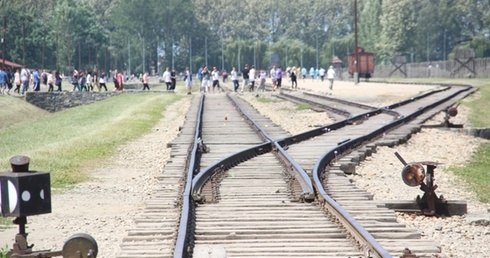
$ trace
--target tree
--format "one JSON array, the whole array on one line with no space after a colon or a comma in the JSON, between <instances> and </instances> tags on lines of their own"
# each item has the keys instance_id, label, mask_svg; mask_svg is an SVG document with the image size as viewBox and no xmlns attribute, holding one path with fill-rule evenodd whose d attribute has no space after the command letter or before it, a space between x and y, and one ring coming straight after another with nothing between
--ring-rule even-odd
<instances>
[{"instance_id":1,"label":"tree","mask_svg":"<svg viewBox=\"0 0 490 258\"><path fill-rule=\"evenodd\" d=\"M416 26L415 15L414 17L416 1L411 0L386 0L382 2L382 15L380 21L382 27L379 42L377 46L379 50L379 59L382 61L386 61L390 59L394 56L402 54L406 52L411 42L409 35L411 35Z\"/></svg>"},{"instance_id":2,"label":"tree","mask_svg":"<svg viewBox=\"0 0 490 258\"><path fill-rule=\"evenodd\" d=\"M359 22L358 26L359 30L358 35L359 39L358 43L360 47L363 47L366 51L375 53L379 53L378 44L381 30L379 29L381 26L380 22L380 18L382 14L381 9L381 0L373 0L369 1L360 1Z\"/></svg>"}]
</instances>

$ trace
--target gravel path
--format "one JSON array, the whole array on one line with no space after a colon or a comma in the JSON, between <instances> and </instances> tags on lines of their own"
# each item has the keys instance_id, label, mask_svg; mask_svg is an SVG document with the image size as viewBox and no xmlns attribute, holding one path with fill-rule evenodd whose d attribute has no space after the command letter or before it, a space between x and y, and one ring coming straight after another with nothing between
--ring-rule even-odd
<instances>
[{"instance_id":1,"label":"gravel path","mask_svg":"<svg viewBox=\"0 0 490 258\"><path fill-rule=\"evenodd\" d=\"M29 244L35 244L34 250L52 249L60 250L65 240L74 233L87 233L93 236L99 244L99 258L112 258L117 253L126 229L133 226L133 219L142 209L142 203L149 197L154 181L154 177L160 173L169 157L170 149L163 147L178 135L178 126L183 124L185 117L184 112L190 104L189 98L170 106L164 117L148 134L117 149L117 154L91 172L94 180L77 185L73 189L53 194L52 198L53 212L45 215L28 217ZM435 170L436 182L439 186L438 193L443 195L448 199L463 199L468 201L468 211L473 214L488 214L490 206L476 201L476 197L466 189L465 184L445 169L452 165L462 165L484 140L474 138L446 130L429 129L415 135L408 143L392 149L386 147L378 148L377 153L362 163L352 177L358 186L376 194L374 199L406 199L406 195L415 197L422 192L416 188L411 188L403 184L399 176L402 166L393 154L396 150L408 161L432 160L444 163ZM457 216L449 218L430 218L399 214L399 220L419 230L424 237L431 238L441 243L445 257L485 257L489 249L485 244L490 242L490 231L488 225L468 224L466 216ZM418 85L370 84L355 85L345 82L335 82L334 92L327 92L326 82L312 81L300 82L299 87L303 90L323 92L371 105L382 106L402 100L434 87ZM260 102L251 94L243 94L244 98L250 101L264 114L293 134L312 129L311 125L331 123L331 119L323 113L306 110L296 111L294 105L282 101L265 103ZM0 247L10 246L18 229L14 228L0 233ZM460 114L453 122L464 121L465 111L460 107ZM263 93L262 97L269 97L271 93ZM443 118L436 117L435 122Z\"/></svg>"}]
</instances>

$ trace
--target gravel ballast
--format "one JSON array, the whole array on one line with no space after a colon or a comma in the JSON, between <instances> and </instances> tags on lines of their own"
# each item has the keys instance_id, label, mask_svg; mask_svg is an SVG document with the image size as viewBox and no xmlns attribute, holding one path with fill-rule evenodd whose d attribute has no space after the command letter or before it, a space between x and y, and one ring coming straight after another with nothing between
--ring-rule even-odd
<instances>
[{"instance_id":1,"label":"gravel ballast","mask_svg":"<svg viewBox=\"0 0 490 258\"><path fill-rule=\"evenodd\" d=\"M162 170L169 157L170 149L165 147L177 136L185 117L185 112L191 101L187 98L167 108L162 119L150 132L139 139L118 148L117 153L91 172L92 181L79 184L72 189L60 192L55 190L52 199L53 212L49 214L29 217L27 228L29 244L34 244L34 250L60 250L67 238L76 233L88 233L96 239L99 247L99 258L115 258L127 229L134 225L133 219L143 209L144 201L149 198L156 177ZM462 166L485 140L468 136L459 132L441 129L424 129L419 133L415 134L407 143L393 148L379 147L374 155L369 157L356 168L356 173L350 176L358 186L374 194L375 200L406 200L423 194L418 188L408 187L401 181L400 172L403 166L393 154L396 150L408 161L436 161L442 163L435 171L435 182L439 187L435 193L443 194L446 199L464 200L468 202L468 215L442 218L398 214L398 220L410 227L416 228L426 239L432 239L441 244L443 257L488 257L490 234L488 219L482 219L489 214L490 205L478 202L476 197L462 180L446 170L452 166ZM349 99L371 105L382 106L402 100L433 88L433 86L362 83L357 85L347 82L335 82L334 91L328 92L327 82L311 81L304 82L299 80L299 89L331 94L335 97ZM294 105L283 101L262 103L257 101L255 94L243 93L243 98L247 99L262 113L289 132L293 134L312 129L311 125L332 123L331 119L324 113L308 110L296 111ZM0 247L11 247L17 228L11 228L0 233ZM453 122L466 124L466 111L460 106L460 113ZM273 93L261 93L260 97L272 97ZM439 123L443 116L437 116L432 122Z\"/></svg>"}]
</instances>

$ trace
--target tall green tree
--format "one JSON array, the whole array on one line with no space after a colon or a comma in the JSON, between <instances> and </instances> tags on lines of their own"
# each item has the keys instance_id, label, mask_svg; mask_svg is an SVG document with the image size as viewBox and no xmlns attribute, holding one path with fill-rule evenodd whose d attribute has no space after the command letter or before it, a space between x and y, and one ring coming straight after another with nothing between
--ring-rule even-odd
<instances>
[{"instance_id":1,"label":"tall green tree","mask_svg":"<svg viewBox=\"0 0 490 258\"><path fill-rule=\"evenodd\" d=\"M409 37L413 32L416 26L415 15L414 17L416 1L410 0L384 0L382 3L382 15L380 21L382 27L377 49L379 49L379 60L384 61L388 61L393 57L405 53L412 42Z\"/></svg>"},{"instance_id":2,"label":"tall green tree","mask_svg":"<svg viewBox=\"0 0 490 258\"><path fill-rule=\"evenodd\" d=\"M361 1L359 9L359 22L358 45L366 50L366 51L375 53L379 52L378 46L378 42L380 37L381 32L380 28L381 28L380 18L382 14L381 0L372 0L368 1Z\"/></svg>"}]
</instances>

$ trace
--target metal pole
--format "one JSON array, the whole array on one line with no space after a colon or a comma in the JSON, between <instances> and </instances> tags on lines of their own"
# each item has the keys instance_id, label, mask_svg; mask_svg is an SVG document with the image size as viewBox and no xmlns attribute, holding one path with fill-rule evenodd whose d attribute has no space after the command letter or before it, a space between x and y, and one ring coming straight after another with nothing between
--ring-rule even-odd
<instances>
[{"instance_id":1,"label":"metal pole","mask_svg":"<svg viewBox=\"0 0 490 258\"><path fill-rule=\"evenodd\" d=\"M301 32L301 46L300 44L301 50L301 68L299 69L300 71L303 66L304 68L303 63L303 42L304 30L302 27Z\"/></svg>"},{"instance_id":2,"label":"metal pole","mask_svg":"<svg viewBox=\"0 0 490 258\"><path fill-rule=\"evenodd\" d=\"M443 44L443 61L447 60L446 59L446 30L444 31Z\"/></svg>"},{"instance_id":3,"label":"metal pole","mask_svg":"<svg viewBox=\"0 0 490 258\"><path fill-rule=\"evenodd\" d=\"M221 34L221 53L222 65L221 69L223 72L224 68L224 51L223 42L223 38Z\"/></svg>"},{"instance_id":4,"label":"metal pole","mask_svg":"<svg viewBox=\"0 0 490 258\"><path fill-rule=\"evenodd\" d=\"M189 36L189 66L190 72L192 75L192 39L190 35Z\"/></svg>"},{"instance_id":5,"label":"metal pole","mask_svg":"<svg viewBox=\"0 0 490 258\"><path fill-rule=\"evenodd\" d=\"M23 43L23 64L24 68L26 63L25 62L25 24L26 23L22 22L22 27Z\"/></svg>"},{"instance_id":6,"label":"metal pole","mask_svg":"<svg viewBox=\"0 0 490 258\"><path fill-rule=\"evenodd\" d=\"M301 68L304 67L303 64L303 45L301 45Z\"/></svg>"},{"instance_id":7,"label":"metal pole","mask_svg":"<svg viewBox=\"0 0 490 258\"><path fill-rule=\"evenodd\" d=\"M176 68L175 67L174 63L175 63L174 43L174 36L172 39L172 48L171 46L172 52L172 69Z\"/></svg>"},{"instance_id":8,"label":"metal pole","mask_svg":"<svg viewBox=\"0 0 490 258\"><path fill-rule=\"evenodd\" d=\"M87 45L88 55L88 63L90 69L91 67L91 53L89 44L85 44Z\"/></svg>"},{"instance_id":9,"label":"metal pole","mask_svg":"<svg viewBox=\"0 0 490 258\"><path fill-rule=\"evenodd\" d=\"M159 65L160 67L159 61L158 50L159 40L159 36L157 36L157 45L156 43L157 47L156 51L157 57L156 55L157 59L156 66L157 75L159 75Z\"/></svg>"},{"instance_id":10,"label":"metal pole","mask_svg":"<svg viewBox=\"0 0 490 258\"><path fill-rule=\"evenodd\" d=\"M444 70L446 70L446 63L447 59L446 54L446 43L447 37L446 39L447 35L447 29L445 29L444 32L444 42L443 51L444 49L443 60L445 61L444 64Z\"/></svg>"},{"instance_id":11,"label":"metal pole","mask_svg":"<svg viewBox=\"0 0 490 258\"><path fill-rule=\"evenodd\" d=\"M143 37L143 73L147 72L146 71L145 62L145 40Z\"/></svg>"},{"instance_id":12,"label":"metal pole","mask_svg":"<svg viewBox=\"0 0 490 258\"><path fill-rule=\"evenodd\" d=\"M253 63L254 67L257 67L256 60L256 44L254 44L253 53Z\"/></svg>"},{"instance_id":13,"label":"metal pole","mask_svg":"<svg viewBox=\"0 0 490 258\"><path fill-rule=\"evenodd\" d=\"M286 45L286 68L288 65L288 48Z\"/></svg>"},{"instance_id":14,"label":"metal pole","mask_svg":"<svg viewBox=\"0 0 490 258\"><path fill-rule=\"evenodd\" d=\"M260 58L258 56L260 56L260 48L258 40L256 40L257 49L257 61L256 66L257 70L259 68L261 64L260 63Z\"/></svg>"},{"instance_id":15,"label":"metal pole","mask_svg":"<svg viewBox=\"0 0 490 258\"><path fill-rule=\"evenodd\" d=\"M427 32L427 61L428 63L430 59L429 55L430 57L430 55L429 51L430 53L429 46L429 32Z\"/></svg>"},{"instance_id":16,"label":"metal pole","mask_svg":"<svg viewBox=\"0 0 490 258\"><path fill-rule=\"evenodd\" d=\"M59 34L60 33L56 32L56 70L59 71Z\"/></svg>"},{"instance_id":17,"label":"metal pole","mask_svg":"<svg viewBox=\"0 0 490 258\"><path fill-rule=\"evenodd\" d=\"M205 36L205 62L206 66L208 66L208 62L207 47L207 36Z\"/></svg>"},{"instance_id":18,"label":"metal pole","mask_svg":"<svg viewBox=\"0 0 490 258\"><path fill-rule=\"evenodd\" d=\"M81 48L80 39L78 39L78 52L79 70L81 70Z\"/></svg>"},{"instance_id":19,"label":"metal pole","mask_svg":"<svg viewBox=\"0 0 490 258\"><path fill-rule=\"evenodd\" d=\"M238 68L239 73L241 70L241 64L240 66L241 60L240 61L241 57L241 42L239 38L238 45L238 59L237 57L238 64L237 66Z\"/></svg>"},{"instance_id":20,"label":"metal pole","mask_svg":"<svg viewBox=\"0 0 490 258\"><path fill-rule=\"evenodd\" d=\"M316 65L315 69L318 69L319 67L319 56L318 41L318 33L315 34L316 46Z\"/></svg>"},{"instance_id":21,"label":"metal pole","mask_svg":"<svg viewBox=\"0 0 490 258\"><path fill-rule=\"evenodd\" d=\"M3 17L4 23L3 28L2 45L2 69L5 69L5 61L6 55L5 44L6 24L6 18L5 16Z\"/></svg>"},{"instance_id":22,"label":"metal pole","mask_svg":"<svg viewBox=\"0 0 490 258\"><path fill-rule=\"evenodd\" d=\"M129 76L131 73L131 59L130 44L130 38L128 38L128 72L127 70L128 74Z\"/></svg>"},{"instance_id":23,"label":"metal pole","mask_svg":"<svg viewBox=\"0 0 490 258\"><path fill-rule=\"evenodd\" d=\"M98 44L96 44L95 47L95 69L96 67L98 71L99 70L98 67L99 69L98 60Z\"/></svg>"},{"instance_id":24,"label":"metal pole","mask_svg":"<svg viewBox=\"0 0 490 258\"><path fill-rule=\"evenodd\" d=\"M358 24L357 15L357 0L354 0L354 24L355 40L354 44L355 58L354 63L355 61L354 79L354 83L357 84L359 83L359 71L358 52L358 33L357 22Z\"/></svg>"},{"instance_id":25,"label":"metal pole","mask_svg":"<svg viewBox=\"0 0 490 258\"><path fill-rule=\"evenodd\" d=\"M109 58L110 60L109 65L109 69L112 69L113 68L112 61L113 61L112 54L112 34L110 34L110 47L107 49L109 53ZM107 72L109 74L110 74L108 69Z\"/></svg>"},{"instance_id":26,"label":"metal pole","mask_svg":"<svg viewBox=\"0 0 490 258\"><path fill-rule=\"evenodd\" d=\"M45 32L44 27L42 31L43 35L43 43L42 58L42 67L44 70L45 66Z\"/></svg>"}]
</instances>

